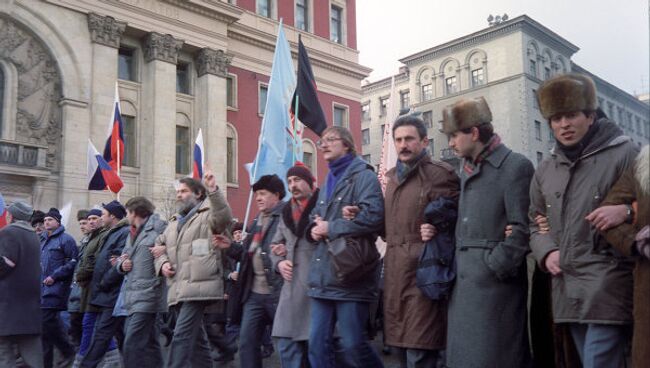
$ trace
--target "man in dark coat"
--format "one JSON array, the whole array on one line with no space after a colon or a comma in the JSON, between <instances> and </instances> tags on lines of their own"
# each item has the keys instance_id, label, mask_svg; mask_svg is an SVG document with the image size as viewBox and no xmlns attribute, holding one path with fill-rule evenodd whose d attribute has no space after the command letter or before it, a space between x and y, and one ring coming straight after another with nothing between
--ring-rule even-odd
<instances>
[{"instance_id":1,"label":"man in dark coat","mask_svg":"<svg viewBox=\"0 0 650 368\"><path fill-rule=\"evenodd\" d=\"M43 367L43 359L41 339L42 323L41 325L40 292L41 278L39 241L38 237L29 222L33 211L31 207L23 202L16 202L7 209L8 214L7 219L9 225L0 230L0 367L14 367L16 359L14 349L14 343L25 363L32 367Z\"/></svg>"},{"instance_id":2,"label":"man in dark coat","mask_svg":"<svg viewBox=\"0 0 650 368\"><path fill-rule=\"evenodd\" d=\"M70 327L68 333L73 344L78 348L81 342L83 314L81 311L80 298L81 288L73 276L73 280L70 295L68 301L68 312L70 316ZM89 239L89 234L92 230L88 224L88 218L89 210L82 209L77 212L77 219L81 233L81 237L78 243L79 259L83 258L83 253ZM75 270L75 275L79 265L78 261Z\"/></svg>"},{"instance_id":3,"label":"man in dark coat","mask_svg":"<svg viewBox=\"0 0 650 368\"><path fill-rule=\"evenodd\" d=\"M580 359L585 367L617 367L623 359L629 328L632 322L632 270L635 262L614 249L587 220L586 216L596 208L614 184L633 164L637 151L633 143L616 124L605 117L598 109L595 85L591 78L580 74L566 74L549 79L541 86L538 94L541 112L548 121L557 142L551 156L538 165L530 190L531 248L541 270L552 274L552 309L554 323L569 329Z\"/></svg>"},{"instance_id":4,"label":"man in dark coat","mask_svg":"<svg viewBox=\"0 0 650 368\"><path fill-rule=\"evenodd\" d=\"M129 231L128 221L125 217L126 211L120 202L115 200L103 205L102 213L102 223L110 229L107 234L103 245L96 258L92 279L90 286L91 291L90 304L100 309L100 313L97 318L91 343L87 353L81 362L80 367L85 368L96 367L107 352L112 351L109 347L114 336L118 335L118 341L122 341L122 318L113 317L113 310L124 276L114 267L117 262L117 257L122 254Z\"/></svg>"},{"instance_id":5,"label":"man in dark coat","mask_svg":"<svg viewBox=\"0 0 650 368\"><path fill-rule=\"evenodd\" d=\"M388 181L385 196L385 238L387 246L384 262L384 324L385 344L399 349L403 366L411 368L420 367L435 367L438 359L439 351L445 348L447 317L447 300L434 301L426 297L416 285L416 274L418 262L424 248L420 232L425 220L424 211L427 204L441 197L445 197L456 201L459 194L459 179L450 165L432 160L427 149L429 141L426 128L420 118L413 116L399 117L392 127L394 144L398 157L397 166L387 172Z\"/></svg>"},{"instance_id":6,"label":"man in dark coat","mask_svg":"<svg viewBox=\"0 0 650 368\"><path fill-rule=\"evenodd\" d=\"M43 316L43 341L44 363L45 368L51 368L53 363L53 347L57 346L63 357L63 365L71 363L74 359L74 348L69 342L59 315L60 312L67 309L67 303L74 270L77 263L78 251L74 238L65 232L65 228L61 224L61 215L56 208L51 208L46 214L44 221L46 231L41 234L41 266L43 279L41 297L41 305Z\"/></svg>"},{"instance_id":7,"label":"man in dark coat","mask_svg":"<svg viewBox=\"0 0 650 368\"><path fill-rule=\"evenodd\" d=\"M451 368L481 367L486 368L520 368L529 366L530 360L527 327L527 275L525 257L529 251L528 236L528 226L529 186L534 170L530 161L522 155L514 152L501 143L498 135L493 131L491 110L483 97L473 99L462 99L443 110L443 132L449 136L449 145L462 160L460 171L461 191L456 229L456 253L457 275L449 306L447 337L447 366ZM513 228L511 234L506 237L504 231L508 225Z\"/></svg>"}]
</instances>

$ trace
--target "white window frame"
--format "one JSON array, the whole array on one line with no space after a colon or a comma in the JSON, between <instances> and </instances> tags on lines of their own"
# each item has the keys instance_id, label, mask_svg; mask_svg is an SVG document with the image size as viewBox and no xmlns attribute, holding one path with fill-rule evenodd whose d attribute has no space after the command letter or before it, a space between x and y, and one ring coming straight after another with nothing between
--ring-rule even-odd
<instances>
[{"instance_id":1,"label":"white window frame","mask_svg":"<svg viewBox=\"0 0 650 368\"><path fill-rule=\"evenodd\" d=\"M226 105L228 110L233 111L238 111L238 94L237 96L238 88L238 77L236 74L228 73L227 78L232 80L232 90L233 106L229 106L229 101L226 101ZM226 85L226 100L227 98L227 83Z\"/></svg>"},{"instance_id":2,"label":"white window frame","mask_svg":"<svg viewBox=\"0 0 650 368\"><path fill-rule=\"evenodd\" d=\"M262 112L262 108L264 108L267 106L262 107L260 103L261 91L262 87L266 88L267 94L267 100L268 98L268 88L269 84L267 83L262 82L258 82L258 86L257 90L258 92L257 97L258 109L257 114L258 112L258 116L262 117L264 116L264 112ZM266 106L266 102L265 100L265 104Z\"/></svg>"},{"instance_id":3,"label":"white window frame","mask_svg":"<svg viewBox=\"0 0 650 368\"><path fill-rule=\"evenodd\" d=\"M334 109L336 108L340 108L345 110L344 118L345 120L343 125L340 126L342 126L349 129L350 122L349 117L349 112L350 110L348 105L346 105L336 102L332 102L332 123L333 127L335 124L334 117L335 117L334 113Z\"/></svg>"},{"instance_id":4,"label":"white window frame","mask_svg":"<svg viewBox=\"0 0 650 368\"><path fill-rule=\"evenodd\" d=\"M239 187L238 180L238 145L239 141L238 136L238 132L234 125L228 122L227 121L226 139L232 138L234 141L234 152L233 156L234 165L232 168L235 181L234 182L228 181L228 166L227 149L226 145L226 175L227 187L237 188ZM233 137L228 136L232 131Z\"/></svg>"},{"instance_id":5,"label":"white window frame","mask_svg":"<svg viewBox=\"0 0 650 368\"><path fill-rule=\"evenodd\" d=\"M268 0L269 2L269 13L268 17L264 15L260 14L260 10L258 7L258 0L255 0L255 13L259 16L270 19L272 19L276 20L278 12L277 11L277 0Z\"/></svg>"},{"instance_id":6,"label":"white window frame","mask_svg":"<svg viewBox=\"0 0 650 368\"><path fill-rule=\"evenodd\" d=\"M338 44L347 46L348 42L347 41L347 12L346 1L340 0L330 0L328 10L328 26L329 34L328 39L332 42L334 42ZM331 25L332 7L334 6L341 9L341 42L336 42L331 40Z\"/></svg>"}]
</instances>

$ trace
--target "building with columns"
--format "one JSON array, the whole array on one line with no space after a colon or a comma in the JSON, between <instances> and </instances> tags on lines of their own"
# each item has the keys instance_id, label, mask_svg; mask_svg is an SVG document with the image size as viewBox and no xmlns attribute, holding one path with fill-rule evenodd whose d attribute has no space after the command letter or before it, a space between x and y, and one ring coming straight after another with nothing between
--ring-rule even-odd
<instances>
[{"instance_id":1,"label":"building with columns","mask_svg":"<svg viewBox=\"0 0 650 368\"><path fill-rule=\"evenodd\" d=\"M443 108L462 98L485 97L492 111L495 130L510 148L527 156L535 165L548 155L555 142L547 121L542 117L535 93L543 81L555 75L572 71L591 75L596 85L600 107L612 119L639 145L648 143L650 139L650 110L647 104L572 62L572 57L580 48L528 16L524 15L508 20L491 23L489 27L465 36L402 58L400 62L404 64L394 77L396 93L401 108L407 108L420 113L427 126L430 140L429 149L434 158L457 164L458 160L447 145L447 137L439 131ZM367 161L377 166L380 160L383 133L391 86L391 77L363 85L362 112L362 152Z\"/></svg>"},{"instance_id":2,"label":"building with columns","mask_svg":"<svg viewBox=\"0 0 650 368\"><path fill-rule=\"evenodd\" d=\"M203 132L207 162L216 173L220 188L226 192L236 217L242 218L249 191L248 176L242 164L253 161L257 147L278 25L282 19L295 61L299 33L310 54L322 105L329 123L348 126L360 140L360 115L361 81L371 71L359 64L356 43L355 0L156 0L0 0L0 191L7 201L22 199L41 209L73 203L73 211L112 199L111 193L87 191L87 142L89 138L101 151L106 138L117 80L125 126L125 157L121 175L125 185L119 196L123 201L137 194L152 198L163 214L173 213L174 194L173 181L191 172L191 152L199 127ZM308 131L304 137L305 163L317 172L321 182L327 167L316 152L316 136Z\"/></svg>"}]
</instances>

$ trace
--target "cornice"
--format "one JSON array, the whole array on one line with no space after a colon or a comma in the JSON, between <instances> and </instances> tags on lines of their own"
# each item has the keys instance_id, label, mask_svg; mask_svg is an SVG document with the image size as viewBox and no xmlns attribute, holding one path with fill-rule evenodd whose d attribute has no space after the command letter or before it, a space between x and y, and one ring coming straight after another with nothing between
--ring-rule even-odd
<instances>
[{"instance_id":1,"label":"cornice","mask_svg":"<svg viewBox=\"0 0 650 368\"><path fill-rule=\"evenodd\" d=\"M226 2L214 0L161 0L164 2L172 4L180 8L186 9L198 14L204 15L208 17L223 21L230 24L238 21L243 13L243 10Z\"/></svg>"},{"instance_id":2,"label":"cornice","mask_svg":"<svg viewBox=\"0 0 650 368\"><path fill-rule=\"evenodd\" d=\"M390 88L391 80L392 77L387 77L368 84L364 86L362 86L362 90L364 94L369 93L386 88ZM395 79L395 84L396 86L400 83L409 81L409 73L401 73L394 75Z\"/></svg>"}]
</instances>

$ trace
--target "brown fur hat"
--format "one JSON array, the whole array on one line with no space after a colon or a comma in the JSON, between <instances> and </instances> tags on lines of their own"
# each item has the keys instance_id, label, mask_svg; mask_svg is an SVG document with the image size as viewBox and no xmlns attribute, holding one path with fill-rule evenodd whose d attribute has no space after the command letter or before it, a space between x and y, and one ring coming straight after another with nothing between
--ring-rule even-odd
<instances>
[{"instance_id":1,"label":"brown fur hat","mask_svg":"<svg viewBox=\"0 0 650 368\"><path fill-rule=\"evenodd\" d=\"M557 76L548 80L539 88L538 95L539 104L543 117L548 120L559 113L575 112L584 110L595 111L597 107L596 87L592 79L585 75L574 73L570 73Z\"/></svg>"},{"instance_id":2,"label":"brown fur hat","mask_svg":"<svg viewBox=\"0 0 650 368\"><path fill-rule=\"evenodd\" d=\"M478 126L483 123L490 123L492 120L492 114L486 100L482 97L471 99L462 99L457 101L453 104L446 107L443 111L442 133L449 134L464 129Z\"/></svg>"}]
</instances>

